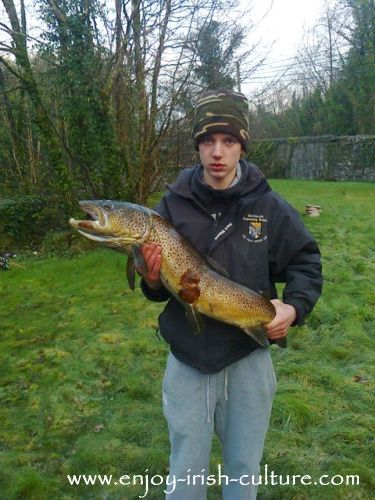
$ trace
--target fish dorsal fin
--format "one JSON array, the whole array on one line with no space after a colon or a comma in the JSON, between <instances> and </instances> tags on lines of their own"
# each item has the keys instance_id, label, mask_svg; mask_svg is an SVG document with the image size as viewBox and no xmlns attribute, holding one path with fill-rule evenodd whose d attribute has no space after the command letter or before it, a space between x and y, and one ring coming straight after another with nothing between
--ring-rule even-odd
<instances>
[{"instance_id":1,"label":"fish dorsal fin","mask_svg":"<svg viewBox=\"0 0 375 500\"><path fill-rule=\"evenodd\" d=\"M229 274L227 270L213 259L213 258L207 255L206 254L205 258L210 267L218 273L227 278L229 278Z\"/></svg>"}]
</instances>

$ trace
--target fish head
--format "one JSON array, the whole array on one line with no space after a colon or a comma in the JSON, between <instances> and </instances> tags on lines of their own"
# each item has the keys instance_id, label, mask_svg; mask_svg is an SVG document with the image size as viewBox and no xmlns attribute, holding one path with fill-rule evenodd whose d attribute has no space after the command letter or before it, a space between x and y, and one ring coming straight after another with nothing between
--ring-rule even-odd
<instances>
[{"instance_id":1,"label":"fish head","mask_svg":"<svg viewBox=\"0 0 375 500\"><path fill-rule=\"evenodd\" d=\"M129 254L132 244L142 244L145 240L150 230L151 218L152 210L142 206L126 202L107 200L85 200L79 202L80 208L88 214L90 218L83 220L70 219L69 224L85 237L94 241L116 248L121 248Z\"/></svg>"}]
</instances>

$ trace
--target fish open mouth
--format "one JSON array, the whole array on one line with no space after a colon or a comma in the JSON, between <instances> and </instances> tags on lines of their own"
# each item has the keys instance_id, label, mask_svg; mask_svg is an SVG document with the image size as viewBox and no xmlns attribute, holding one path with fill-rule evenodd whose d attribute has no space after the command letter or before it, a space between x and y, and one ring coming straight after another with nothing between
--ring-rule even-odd
<instances>
[{"instance_id":1,"label":"fish open mouth","mask_svg":"<svg viewBox=\"0 0 375 500\"><path fill-rule=\"evenodd\" d=\"M80 208L89 215L85 220L77 220L71 217L69 221L70 226L77 230L81 234L87 238L106 245L117 248L133 244L138 239L127 234L126 225L121 223L121 215L116 214L118 210L132 205L122 202L118 202L110 200L86 200L79 202ZM128 248L125 252L127 254Z\"/></svg>"},{"instance_id":2,"label":"fish open mouth","mask_svg":"<svg viewBox=\"0 0 375 500\"><path fill-rule=\"evenodd\" d=\"M80 208L88 214L89 218L85 220L77 220L73 218L70 218L69 223L72 227L79 230L86 231L96 231L100 229L105 227L107 223L107 217L105 212L100 207L85 203L86 202L80 202Z\"/></svg>"},{"instance_id":3,"label":"fish open mouth","mask_svg":"<svg viewBox=\"0 0 375 500\"><path fill-rule=\"evenodd\" d=\"M80 204L80 208L84 211L90 216L92 220L98 222L101 226L105 226L107 219L105 212L101 209L101 207L90 205L83 202L81 203Z\"/></svg>"}]
</instances>

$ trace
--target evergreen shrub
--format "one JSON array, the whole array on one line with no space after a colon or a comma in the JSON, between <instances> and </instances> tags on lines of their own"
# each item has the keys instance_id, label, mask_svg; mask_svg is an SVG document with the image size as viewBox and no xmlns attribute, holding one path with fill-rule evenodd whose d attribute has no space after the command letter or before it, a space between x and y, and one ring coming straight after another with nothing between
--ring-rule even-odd
<instances>
[{"instance_id":1,"label":"evergreen shrub","mask_svg":"<svg viewBox=\"0 0 375 500\"><path fill-rule=\"evenodd\" d=\"M12 198L0 200L0 251L9 250L18 250L22 248L38 247L46 234L51 231L55 231L67 229L68 213L68 206L62 201L55 197L38 195L19 195Z\"/></svg>"}]
</instances>

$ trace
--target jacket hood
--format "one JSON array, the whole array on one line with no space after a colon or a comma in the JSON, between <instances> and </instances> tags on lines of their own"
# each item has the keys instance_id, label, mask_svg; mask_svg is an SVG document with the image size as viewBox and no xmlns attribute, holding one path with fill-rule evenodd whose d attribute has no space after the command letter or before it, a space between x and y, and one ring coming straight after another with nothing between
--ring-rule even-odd
<instances>
[{"instance_id":1,"label":"jacket hood","mask_svg":"<svg viewBox=\"0 0 375 500\"><path fill-rule=\"evenodd\" d=\"M253 164L245 160L240 160L241 170L241 178L236 189L236 198L246 198L246 202L257 198L264 195L272 190L262 172ZM174 182L167 186L170 191L177 195L194 200L195 198L192 187L194 178L196 178L199 173L203 168L201 164L198 164L182 170ZM232 189L234 188L228 188L227 190L223 190L223 193Z\"/></svg>"}]
</instances>

